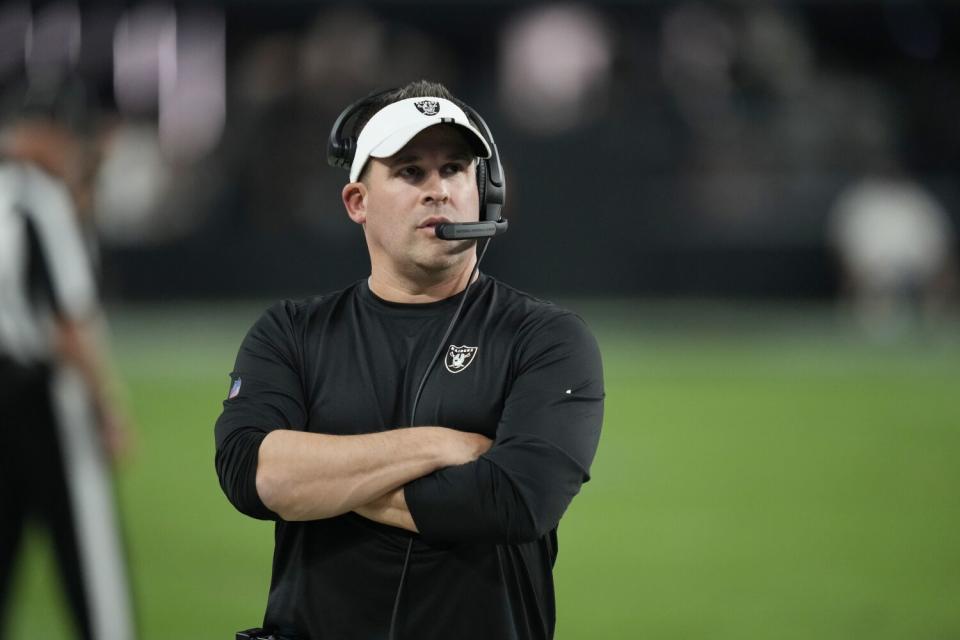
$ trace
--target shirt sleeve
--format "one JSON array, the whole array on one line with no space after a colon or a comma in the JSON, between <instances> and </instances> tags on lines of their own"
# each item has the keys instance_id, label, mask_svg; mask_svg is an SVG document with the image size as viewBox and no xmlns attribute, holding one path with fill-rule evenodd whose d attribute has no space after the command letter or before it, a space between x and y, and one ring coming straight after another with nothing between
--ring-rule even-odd
<instances>
[{"instance_id":1,"label":"shirt sleeve","mask_svg":"<svg viewBox=\"0 0 960 640\"><path fill-rule=\"evenodd\" d=\"M36 169L28 168L25 172L25 187L22 194L22 205L27 217L27 225L31 242L39 253L40 266L43 276L42 280L50 296L50 301L56 313L65 318L77 321L92 317L97 309L97 296L94 277L75 211L69 193L62 183Z\"/></svg>"},{"instance_id":2,"label":"shirt sleeve","mask_svg":"<svg viewBox=\"0 0 960 640\"><path fill-rule=\"evenodd\" d=\"M296 307L290 302L277 304L266 311L250 330L241 344L231 376L231 385L220 416L215 425L215 464L222 489L230 501L239 511L254 518L275 520L279 517L264 505L256 489L256 475L260 443L270 431L281 428L301 430L306 422L305 396L302 381L302 360L295 336Z\"/></svg>"},{"instance_id":3,"label":"shirt sleeve","mask_svg":"<svg viewBox=\"0 0 960 640\"><path fill-rule=\"evenodd\" d=\"M589 480L589 469L598 445L602 422L604 394L601 357L597 343L581 319L573 314L557 315L533 329L520 356L517 375L507 396L493 447L473 463L443 469L405 485L406 504L422 536L429 542L477 542L511 544L537 540L558 526L559 520L583 483Z\"/></svg>"}]
</instances>

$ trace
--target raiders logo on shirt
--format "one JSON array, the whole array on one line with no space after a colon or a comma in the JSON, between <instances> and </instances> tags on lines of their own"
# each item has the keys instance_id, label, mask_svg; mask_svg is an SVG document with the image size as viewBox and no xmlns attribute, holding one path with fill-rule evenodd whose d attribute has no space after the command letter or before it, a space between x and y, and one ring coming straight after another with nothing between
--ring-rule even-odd
<instances>
[{"instance_id":1,"label":"raiders logo on shirt","mask_svg":"<svg viewBox=\"0 0 960 640\"><path fill-rule=\"evenodd\" d=\"M478 347L450 345L444 361L445 366L448 371L452 373L459 373L468 367L474 359L478 349Z\"/></svg>"}]
</instances>

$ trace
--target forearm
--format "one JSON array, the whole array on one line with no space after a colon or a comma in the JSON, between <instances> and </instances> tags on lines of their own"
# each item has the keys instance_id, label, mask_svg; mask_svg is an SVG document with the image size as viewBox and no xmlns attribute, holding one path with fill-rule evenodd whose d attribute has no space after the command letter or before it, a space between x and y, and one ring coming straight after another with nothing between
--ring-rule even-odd
<instances>
[{"instance_id":1,"label":"forearm","mask_svg":"<svg viewBox=\"0 0 960 640\"><path fill-rule=\"evenodd\" d=\"M347 436L320 434L289 430L274 430L266 436L259 447L256 481L257 492L265 505L285 520L312 520L336 516L368 503L414 479L421 477L447 465L457 463L456 458L466 455L465 446L481 443L476 437L440 427L415 427L376 433ZM483 452L478 448L469 460Z\"/></svg>"},{"instance_id":2,"label":"forearm","mask_svg":"<svg viewBox=\"0 0 960 640\"><path fill-rule=\"evenodd\" d=\"M105 348L98 336L98 328L95 320L78 321L62 319L57 322L57 351L62 360L70 364L80 373L90 393L99 416L107 415L116 403L116 385L104 353Z\"/></svg>"},{"instance_id":3,"label":"forearm","mask_svg":"<svg viewBox=\"0 0 960 640\"><path fill-rule=\"evenodd\" d=\"M530 510L532 500L536 497L520 492L510 476L486 457L471 464L453 468L444 469L412 481L404 487L404 498L421 534L429 542L456 542L502 544L513 544L530 541L540 536Z\"/></svg>"},{"instance_id":4,"label":"forearm","mask_svg":"<svg viewBox=\"0 0 960 640\"><path fill-rule=\"evenodd\" d=\"M121 392L121 386L112 368L106 342L103 338L104 330L102 318L95 316L81 321L62 318L58 320L56 347L59 358L79 373L83 380L95 411L104 447L112 459L118 460L131 451L132 435Z\"/></svg>"},{"instance_id":5,"label":"forearm","mask_svg":"<svg viewBox=\"0 0 960 640\"><path fill-rule=\"evenodd\" d=\"M516 435L490 449L487 454L470 464L445 468L410 482L404 488L405 502L421 535L429 542L455 542L501 544L514 544L535 541L555 528L572 499L589 476L587 468L555 445L535 436Z\"/></svg>"},{"instance_id":6,"label":"forearm","mask_svg":"<svg viewBox=\"0 0 960 640\"><path fill-rule=\"evenodd\" d=\"M408 509L403 488L402 487L389 492L371 502L354 509L356 513L370 520L414 532L418 532L417 527Z\"/></svg>"}]
</instances>

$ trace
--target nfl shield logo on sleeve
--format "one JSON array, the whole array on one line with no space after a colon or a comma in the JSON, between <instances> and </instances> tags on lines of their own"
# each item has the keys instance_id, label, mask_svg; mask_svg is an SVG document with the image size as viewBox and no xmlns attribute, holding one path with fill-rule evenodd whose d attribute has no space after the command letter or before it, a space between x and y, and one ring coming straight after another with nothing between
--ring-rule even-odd
<instances>
[{"instance_id":1,"label":"nfl shield logo on sleeve","mask_svg":"<svg viewBox=\"0 0 960 640\"><path fill-rule=\"evenodd\" d=\"M478 347L450 345L444 363L447 370L452 373L459 373L468 367L474 359L478 349Z\"/></svg>"},{"instance_id":2,"label":"nfl shield logo on sleeve","mask_svg":"<svg viewBox=\"0 0 960 640\"><path fill-rule=\"evenodd\" d=\"M242 382L241 378L239 377L234 380L232 384L228 395L228 399L233 399L238 396L241 388Z\"/></svg>"}]
</instances>

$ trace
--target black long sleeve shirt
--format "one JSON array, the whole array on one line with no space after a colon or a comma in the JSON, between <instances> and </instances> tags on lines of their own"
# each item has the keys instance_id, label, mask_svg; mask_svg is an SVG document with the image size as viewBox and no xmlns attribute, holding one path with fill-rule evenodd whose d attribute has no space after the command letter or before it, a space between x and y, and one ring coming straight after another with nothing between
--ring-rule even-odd
<instances>
[{"instance_id":1,"label":"black long sleeve shirt","mask_svg":"<svg viewBox=\"0 0 960 640\"><path fill-rule=\"evenodd\" d=\"M264 627L287 636L314 640L386 638L409 543L413 540L398 610L396 638L551 638L556 623L552 571L557 553L556 526L588 474L600 435L604 395L600 355L594 338L578 316L482 275L468 291L463 313L425 385L413 424L446 426L485 435L495 441L490 450L473 463L441 469L405 485L405 497L419 535L363 519L354 513L308 522L285 522L264 506L255 489L258 446L269 430L282 428L348 436L408 426L416 389L462 294L430 304L397 304L377 298L363 280L339 292L299 302L282 302L269 309L249 331L237 356L230 393L216 427L216 467L224 492L239 511L257 518L276 520L273 574Z\"/></svg>"}]
</instances>

